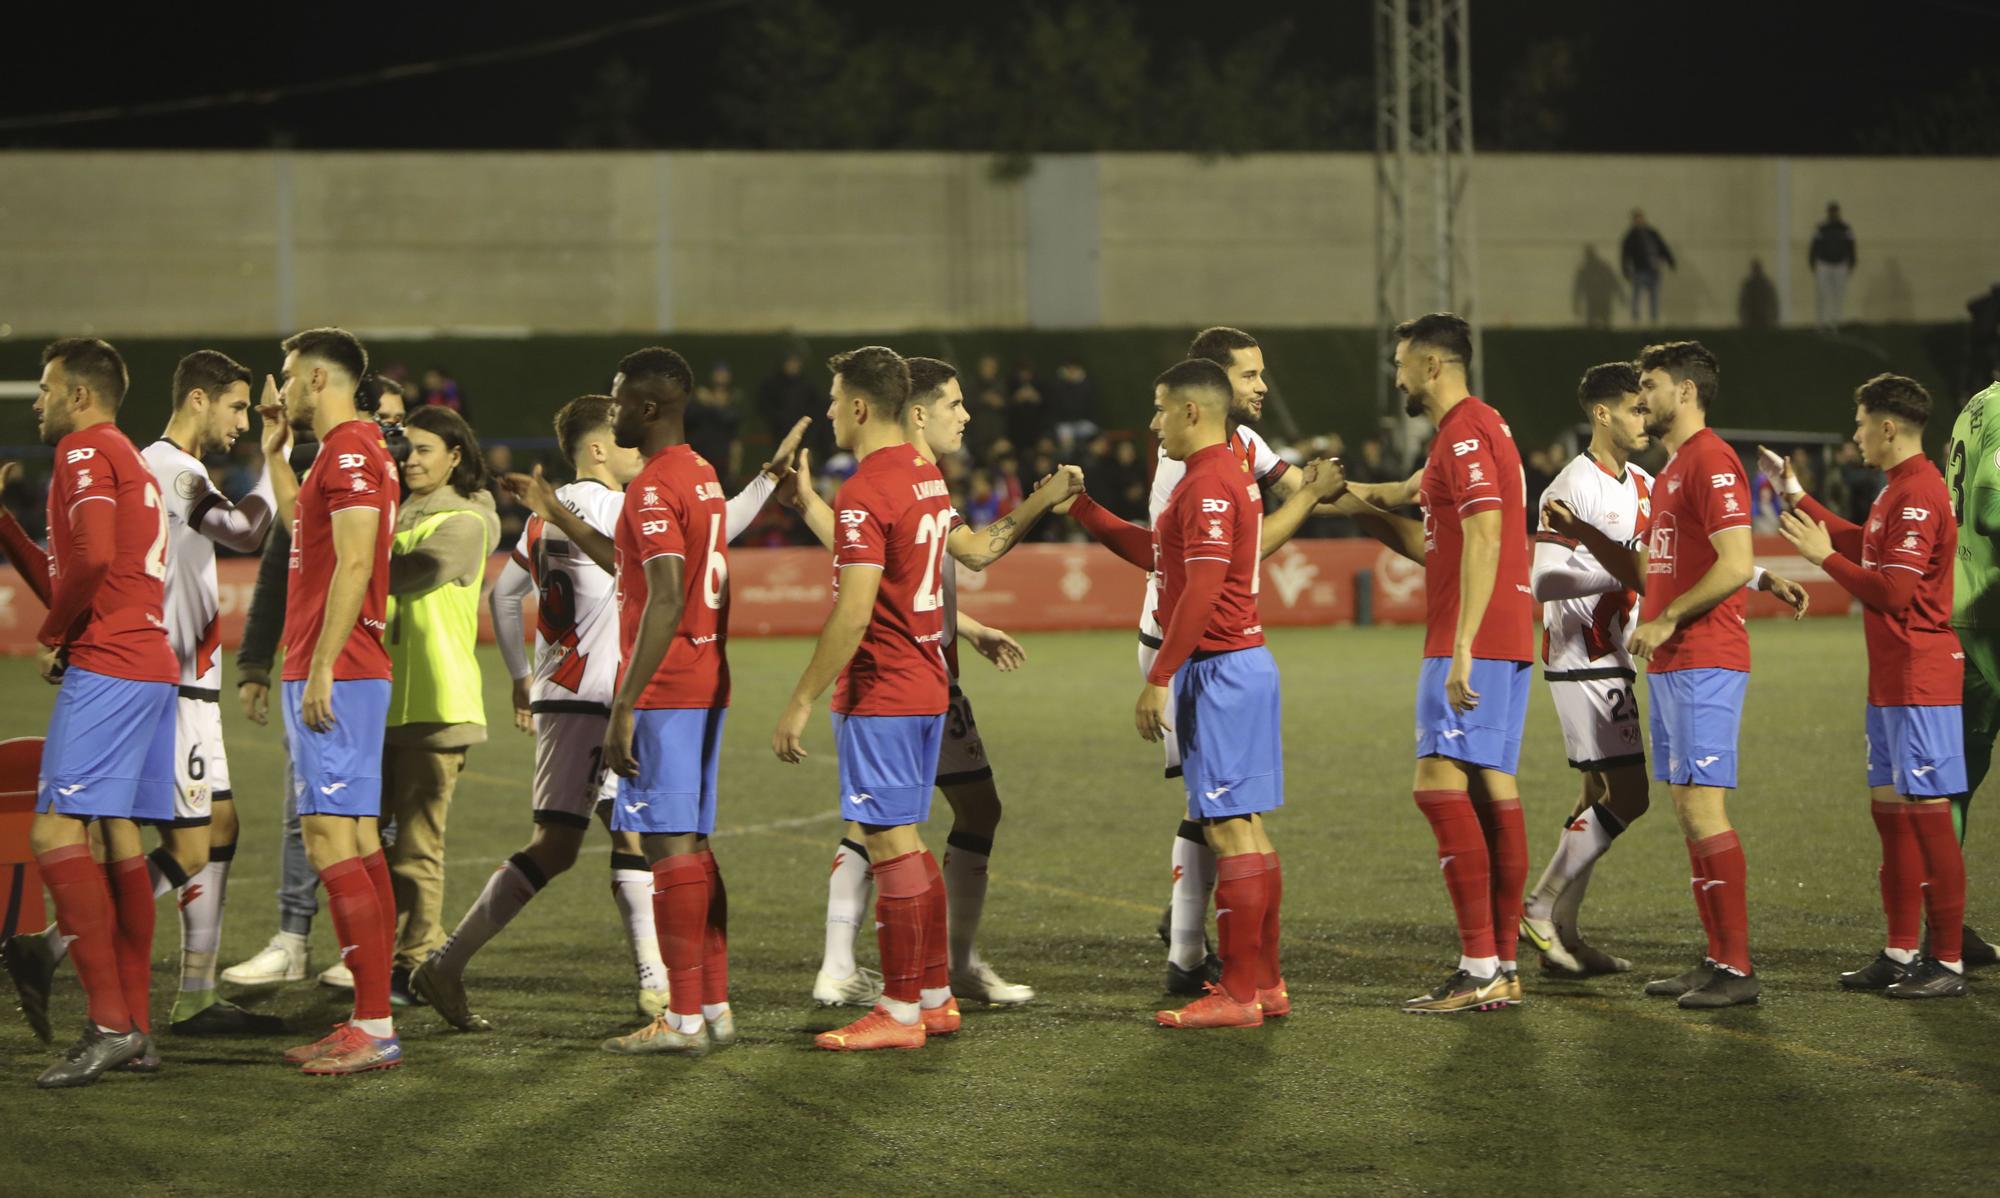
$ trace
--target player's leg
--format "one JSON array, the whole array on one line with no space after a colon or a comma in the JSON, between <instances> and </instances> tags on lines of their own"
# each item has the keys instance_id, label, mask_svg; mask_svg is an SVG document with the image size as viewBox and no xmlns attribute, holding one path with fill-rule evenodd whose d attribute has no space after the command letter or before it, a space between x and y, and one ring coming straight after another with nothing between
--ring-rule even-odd
<instances>
[{"instance_id":1,"label":"player's leg","mask_svg":"<svg viewBox=\"0 0 2000 1198\"><path fill-rule=\"evenodd\" d=\"M601 819L611 839L610 865L612 897L621 917L635 969L638 990L637 1009L640 1016L651 1021L667 1010L670 999L666 968L660 953L652 906L652 876L639 835L611 830L612 807L608 801L598 806ZM614 798L617 779L614 774L608 778Z\"/></svg>"},{"instance_id":2,"label":"player's leg","mask_svg":"<svg viewBox=\"0 0 2000 1198\"><path fill-rule=\"evenodd\" d=\"M926 941L945 904L937 869L921 838L920 827L928 818L945 716L868 717L833 715L843 817L861 824L876 883L876 923L884 993L870 1013L846 1027L815 1036L817 1047L839 1051L922 1047L931 1026L956 1025L956 1008L946 984L941 996L927 982L945 953L930 954ZM927 1016L925 1002L928 996L939 1014Z\"/></svg>"},{"instance_id":3,"label":"player's leg","mask_svg":"<svg viewBox=\"0 0 2000 1198\"><path fill-rule=\"evenodd\" d=\"M855 944L859 928L870 909L873 883L869 854L861 824L849 820L837 847L829 874L823 959L813 987L813 999L820 1005L858 1005L872 1007L881 994L880 973L859 967L855 958Z\"/></svg>"},{"instance_id":4,"label":"player's leg","mask_svg":"<svg viewBox=\"0 0 2000 1198\"><path fill-rule=\"evenodd\" d=\"M1621 960L1585 946L1577 929L1577 916L1597 862L1618 835L1646 810L1649 801L1632 675L1619 670L1608 677L1552 679L1548 687L1561 724L1568 760L1582 778L1579 799L1535 888L1525 901L1522 931L1542 952L1545 971L1583 975L1621 971Z\"/></svg>"},{"instance_id":5,"label":"player's leg","mask_svg":"<svg viewBox=\"0 0 2000 1198\"><path fill-rule=\"evenodd\" d=\"M1924 870L1922 854L1908 807L1897 792L1888 709L1868 703L1864 711L1871 816L1879 838L1881 854L1877 880L1887 928L1885 947L1862 968L1841 973L1839 980L1843 989L1880 992L1902 978L1917 960L1922 919Z\"/></svg>"},{"instance_id":6,"label":"player's leg","mask_svg":"<svg viewBox=\"0 0 2000 1198\"><path fill-rule=\"evenodd\" d=\"M1171 703L1191 817L1200 820L1217 861L1216 908L1222 975L1220 985L1182 1009L1155 1012L1156 1023L1173 1028L1252 1027L1264 1022L1263 999L1276 1003L1284 990L1278 974L1277 920L1271 907L1274 854L1260 816L1283 805L1283 776L1278 671L1269 651L1260 647L1191 660L1175 676Z\"/></svg>"},{"instance_id":7,"label":"player's leg","mask_svg":"<svg viewBox=\"0 0 2000 1198\"><path fill-rule=\"evenodd\" d=\"M1033 988L1004 980L977 954L976 943L987 894L989 861L1003 810L970 701L954 685L938 770L938 785L953 813L953 824L946 838L946 854L941 866L948 909L947 942L951 990L958 995L996 1005L1017 1005L1033 1000Z\"/></svg>"},{"instance_id":8,"label":"player's leg","mask_svg":"<svg viewBox=\"0 0 2000 1198\"><path fill-rule=\"evenodd\" d=\"M719 763L727 708L716 708L706 711L701 744L702 777L697 812L695 854L704 867L708 893L702 952L700 1010L712 1046L725 1047L736 1043L736 1029L730 999L728 953L728 891L711 844L719 801Z\"/></svg>"},{"instance_id":9,"label":"player's leg","mask_svg":"<svg viewBox=\"0 0 2000 1198\"><path fill-rule=\"evenodd\" d=\"M1953 825L1950 797L1969 789L1964 767L1961 715L1949 707L1907 706L1885 708L1895 782L1921 873L1921 893L1931 932L1928 952L1885 992L1892 998L1962 997L1969 993L1963 974L1962 933L1965 898L1965 870L1962 852Z\"/></svg>"},{"instance_id":10,"label":"player's leg","mask_svg":"<svg viewBox=\"0 0 2000 1198\"><path fill-rule=\"evenodd\" d=\"M1727 815L1726 801L1737 780L1738 727L1748 680L1748 672L1717 669L1694 669L1664 674L1674 691L1674 751L1681 760L1673 761L1675 811L1694 864L1710 939L1709 957L1714 967L1704 983L1680 995L1680 1006L1691 1009L1709 1009L1755 1002L1761 989L1749 954L1747 919L1747 865L1741 842Z\"/></svg>"},{"instance_id":11,"label":"player's leg","mask_svg":"<svg viewBox=\"0 0 2000 1198\"><path fill-rule=\"evenodd\" d=\"M1169 994L1199 996L1207 984L1220 979L1221 960L1211 952L1207 935L1207 913L1211 894L1216 884L1216 858L1200 821L1184 818L1179 824L1170 848L1171 880L1170 902L1160 921L1159 934L1168 947L1167 990ZM1150 625L1154 585L1149 578L1145 620L1150 626L1141 630L1137 654L1141 679L1148 677L1160 646L1160 628ZM1166 776L1171 779L1182 776L1180 744L1171 727L1174 712L1168 711L1169 734L1163 740Z\"/></svg>"}]
</instances>

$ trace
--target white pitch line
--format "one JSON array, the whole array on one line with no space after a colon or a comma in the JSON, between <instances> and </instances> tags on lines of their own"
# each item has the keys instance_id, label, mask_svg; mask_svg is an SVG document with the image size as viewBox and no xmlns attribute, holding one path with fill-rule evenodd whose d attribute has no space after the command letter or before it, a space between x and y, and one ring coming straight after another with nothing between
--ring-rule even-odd
<instances>
[{"instance_id":1,"label":"white pitch line","mask_svg":"<svg viewBox=\"0 0 2000 1198\"><path fill-rule=\"evenodd\" d=\"M840 820L839 811L830 811L810 816L798 817L749 825L719 827L712 838L719 838L770 833ZM454 858L447 856L446 866L481 867L497 866L510 857ZM598 843L584 846L578 855L609 855L610 845Z\"/></svg>"}]
</instances>

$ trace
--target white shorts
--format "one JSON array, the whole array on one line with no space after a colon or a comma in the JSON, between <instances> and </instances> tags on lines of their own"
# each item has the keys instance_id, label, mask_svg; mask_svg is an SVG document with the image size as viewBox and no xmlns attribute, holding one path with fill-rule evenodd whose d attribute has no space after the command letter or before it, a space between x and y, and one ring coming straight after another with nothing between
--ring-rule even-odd
<instances>
[{"instance_id":1,"label":"white shorts","mask_svg":"<svg viewBox=\"0 0 2000 1198\"><path fill-rule=\"evenodd\" d=\"M1561 724L1569 764L1580 771L1600 771L1627 765L1644 765L1645 755L1635 691L1635 673L1629 669L1609 668L1547 673L1550 691Z\"/></svg>"},{"instance_id":2,"label":"white shorts","mask_svg":"<svg viewBox=\"0 0 2000 1198\"><path fill-rule=\"evenodd\" d=\"M1163 715L1163 723L1167 731L1164 741L1165 761L1164 776L1168 778L1182 777L1182 770L1178 737L1174 733L1174 705L1170 700ZM1138 663L1142 681L1148 678L1159 651L1158 637L1151 638L1154 643L1149 643L1146 628L1150 625L1142 625L1138 650Z\"/></svg>"},{"instance_id":3,"label":"white shorts","mask_svg":"<svg viewBox=\"0 0 2000 1198\"><path fill-rule=\"evenodd\" d=\"M534 714L535 766L533 785L534 822L588 827L599 803L609 803L616 794L618 778L603 765L602 748L609 714L567 711Z\"/></svg>"},{"instance_id":4,"label":"white shorts","mask_svg":"<svg viewBox=\"0 0 2000 1198\"><path fill-rule=\"evenodd\" d=\"M221 708L218 699L192 698L184 690L176 700L175 745L175 804L173 825L179 827L207 826L212 820L212 799L231 797L229 769L223 742Z\"/></svg>"},{"instance_id":5,"label":"white shorts","mask_svg":"<svg viewBox=\"0 0 2000 1198\"><path fill-rule=\"evenodd\" d=\"M954 681L952 686L936 774L936 783L941 786L991 779L992 773L970 703Z\"/></svg>"}]
</instances>

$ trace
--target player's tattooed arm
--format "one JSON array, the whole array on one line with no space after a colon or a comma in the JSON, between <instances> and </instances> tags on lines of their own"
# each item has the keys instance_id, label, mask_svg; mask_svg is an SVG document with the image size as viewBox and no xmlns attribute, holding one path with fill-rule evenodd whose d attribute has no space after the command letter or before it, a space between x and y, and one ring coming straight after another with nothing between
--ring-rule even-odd
<instances>
[{"instance_id":1,"label":"player's tattooed arm","mask_svg":"<svg viewBox=\"0 0 2000 1198\"><path fill-rule=\"evenodd\" d=\"M1710 537L1716 556L1715 562L1695 584L1673 601L1655 618L1639 625L1634 631L1628 646L1633 658L1646 659L1684 623L1708 611L1745 585L1754 575L1754 553L1751 530L1746 526L1719 530Z\"/></svg>"},{"instance_id":2,"label":"player's tattooed arm","mask_svg":"<svg viewBox=\"0 0 2000 1198\"><path fill-rule=\"evenodd\" d=\"M1041 481L1035 490L1013 511L978 530L961 525L948 537L947 548L959 563L980 572L1011 550L1041 518L1060 504L1085 492L1081 467L1064 465Z\"/></svg>"},{"instance_id":3,"label":"player's tattooed arm","mask_svg":"<svg viewBox=\"0 0 2000 1198\"><path fill-rule=\"evenodd\" d=\"M778 759L796 764L808 755L801 742L815 702L848 664L861 641L871 619L883 572L879 566L859 564L842 568L836 601L821 631L813 654L772 734L772 747Z\"/></svg>"},{"instance_id":4,"label":"player's tattooed arm","mask_svg":"<svg viewBox=\"0 0 2000 1198\"><path fill-rule=\"evenodd\" d=\"M636 704L659 670L678 630L685 607L683 583L684 560L678 555L663 553L646 560L644 567L649 596L641 612L636 639L613 703L603 743L603 759L605 766L621 777L636 777L639 769L633 751L634 715Z\"/></svg>"},{"instance_id":5,"label":"player's tattooed arm","mask_svg":"<svg viewBox=\"0 0 2000 1198\"><path fill-rule=\"evenodd\" d=\"M1336 458L1310 460L1302 470L1289 470L1280 478L1279 483L1291 482L1290 493L1276 510L1266 513L1261 530L1260 559L1269 556L1293 537L1309 516L1331 512L1333 501L1339 498L1347 488L1343 464ZM1273 493L1284 489L1274 484Z\"/></svg>"},{"instance_id":6,"label":"player's tattooed arm","mask_svg":"<svg viewBox=\"0 0 2000 1198\"><path fill-rule=\"evenodd\" d=\"M555 489L545 478L539 464L529 474L509 473L501 476L498 483L525 506L561 531L607 573L616 574L616 549L613 539L600 532L556 496Z\"/></svg>"}]
</instances>

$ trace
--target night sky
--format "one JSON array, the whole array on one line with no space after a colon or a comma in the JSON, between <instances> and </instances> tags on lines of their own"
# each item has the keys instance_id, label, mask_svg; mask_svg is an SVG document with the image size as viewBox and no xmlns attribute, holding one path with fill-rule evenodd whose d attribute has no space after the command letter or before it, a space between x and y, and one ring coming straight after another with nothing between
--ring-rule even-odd
<instances>
[{"instance_id":1,"label":"night sky","mask_svg":"<svg viewBox=\"0 0 2000 1198\"><path fill-rule=\"evenodd\" d=\"M1679 3L1570 0L1474 0L1475 97L1484 143L1522 67L1553 39L1566 39L1572 68L1555 148L1580 151L1838 154L1857 152L1861 130L1879 125L1891 105L1955 87L1989 64L2000 39L2000 4L1990 0L1916 0L1867 4L1693 0ZM584 93L615 56L636 65L650 81L639 122L650 144L666 148L731 146L713 103L733 78L727 49L751 17L752 0L665 26L514 62L441 72L332 92L185 114L0 130L0 145L27 148L543 148L564 146ZM245 25L228 6L161 5L97 18L73 8L52 15L72 20L14 42L0 85L0 119L315 82L359 72L516 46L635 16L688 7L687 0L469 4L355 0L339 6L274 5L266 23ZM1237 22L1215 25L1219 5L1167 2L1128 6L1144 33L1164 44L1225 44L1241 33L1289 18L1288 66L1329 82L1369 78L1371 67L1370 5L1350 0L1303 6L1241 0L1225 7ZM977 25L1001 54L1019 15L1016 7L859 0L829 5L862 34L889 32L921 40ZM87 23L118 20L115 35Z\"/></svg>"}]
</instances>

